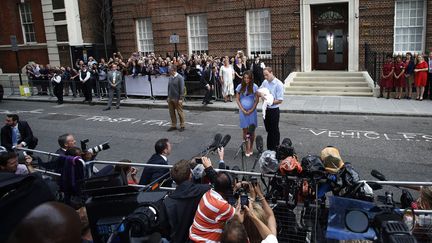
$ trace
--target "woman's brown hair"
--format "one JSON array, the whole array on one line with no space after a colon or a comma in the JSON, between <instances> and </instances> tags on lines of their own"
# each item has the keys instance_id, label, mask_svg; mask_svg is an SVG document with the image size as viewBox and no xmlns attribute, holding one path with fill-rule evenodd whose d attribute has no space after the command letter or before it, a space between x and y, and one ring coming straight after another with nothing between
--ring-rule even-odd
<instances>
[{"instance_id":1,"label":"woman's brown hair","mask_svg":"<svg viewBox=\"0 0 432 243\"><path fill-rule=\"evenodd\" d=\"M243 77L241 85L240 93L245 93L247 87L247 91L248 95L252 94L253 93L254 79L253 72L249 70L247 70L243 75ZM245 78L246 74L250 79L249 85L245 83Z\"/></svg>"}]
</instances>

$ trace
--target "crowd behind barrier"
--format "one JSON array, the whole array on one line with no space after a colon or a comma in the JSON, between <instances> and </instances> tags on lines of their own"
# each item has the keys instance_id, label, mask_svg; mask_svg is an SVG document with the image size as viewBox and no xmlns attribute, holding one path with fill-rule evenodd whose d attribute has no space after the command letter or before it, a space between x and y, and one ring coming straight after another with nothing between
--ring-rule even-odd
<instances>
[{"instance_id":1,"label":"crowd behind barrier","mask_svg":"<svg viewBox=\"0 0 432 243\"><path fill-rule=\"evenodd\" d=\"M166 83L169 76L168 71L168 65L177 65L177 72L185 78L186 97L202 97L205 93L204 86L201 79L205 71L214 66L217 70L213 92L213 99L222 99L222 85L219 81L220 69L223 65L224 60L228 60L238 76L233 80L235 88L241 82L241 75L247 70L253 70L256 82L259 86L264 79L262 72L266 64L257 56L253 59L249 59L239 50L233 57L225 56L221 57L204 54L181 55L177 57L168 56L164 57L150 53L146 55L138 52L132 53L128 58L124 58L120 52L114 53L109 59L101 58L98 62L91 56L86 60L77 59L72 67L66 66L65 67L46 65L35 63L29 63L24 69L28 79L31 95L37 95L62 96L84 97L86 87L95 98L103 98L108 96L108 86L107 75L113 64L117 64L117 70L122 73L123 79L122 96L132 95L143 96L151 96L151 85L153 89L153 96L166 96ZM287 59L292 59L295 54L290 52L283 56L275 56L271 59L262 59L274 66L275 73L283 78L293 70L293 64ZM86 84L80 81L80 73L85 66L90 73L90 78ZM14 87L18 87L18 83L10 85L13 87L12 92L15 93ZM55 82L58 75L59 81Z\"/></svg>"}]
</instances>

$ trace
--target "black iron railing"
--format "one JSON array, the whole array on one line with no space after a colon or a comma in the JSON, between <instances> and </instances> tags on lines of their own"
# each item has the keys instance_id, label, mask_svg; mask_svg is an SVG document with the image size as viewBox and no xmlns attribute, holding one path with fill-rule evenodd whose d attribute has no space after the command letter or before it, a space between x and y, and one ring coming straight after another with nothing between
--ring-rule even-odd
<instances>
[{"instance_id":1,"label":"black iron railing","mask_svg":"<svg viewBox=\"0 0 432 243\"><path fill-rule=\"evenodd\" d=\"M374 81L374 84L375 88L380 79L383 65L385 62L385 60L387 53L383 52L380 52L372 51L368 43L364 44L365 57L364 61L365 69L368 72L370 76Z\"/></svg>"}]
</instances>

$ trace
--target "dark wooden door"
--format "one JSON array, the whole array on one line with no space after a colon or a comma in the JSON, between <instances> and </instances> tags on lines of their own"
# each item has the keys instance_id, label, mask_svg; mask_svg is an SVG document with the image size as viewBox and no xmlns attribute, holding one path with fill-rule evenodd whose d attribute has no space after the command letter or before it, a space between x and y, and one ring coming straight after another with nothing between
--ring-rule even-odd
<instances>
[{"instance_id":1,"label":"dark wooden door","mask_svg":"<svg viewBox=\"0 0 432 243\"><path fill-rule=\"evenodd\" d=\"M332 4L330 5L317 5L311 6L312 14L312 29L313 39L312 43L313 57L313 70L347 70L348 64L348 44L347 40L348 32L348 4Z\"/></svg>"}]
</instances>

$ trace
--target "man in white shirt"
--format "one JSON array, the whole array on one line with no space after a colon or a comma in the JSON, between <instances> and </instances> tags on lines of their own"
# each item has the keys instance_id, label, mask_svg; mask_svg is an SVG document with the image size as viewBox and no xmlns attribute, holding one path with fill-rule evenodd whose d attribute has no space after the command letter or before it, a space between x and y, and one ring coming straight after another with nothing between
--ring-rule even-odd
<instances>
[{"instance_id":1,"label":"man in white shirt","mask_svg":"<svg viewBox=\"0 0 432 243\"><path fill-rule=\"evenodd\" d=\"M85 97L85 98L82 103L89 102L90 105L93 105L92 100L92 95L91 91L92 89L90 80L91 75L87 67L87 65L82 65L82 66L79 72L79 78L82 85L82 90Z\"/></svg>"},{"instance_id":2,"label":"man in white shirt","mask_svg":"<svg viewBox=\"0 0 432 243\"><path fill-rule=\"evenodd\" d=\"M282 82L274 76L271 67L265 67L263 73L265 79L260 87L261 88L267 88L270 92L270 94L274 97L273 104L268 106L266 110L266 114L264 120L265 129L268 133L267 138L267 149L275 151L276 147L279 145L280 139L279 124L280 114L279 105L283 102L284 96L284 87ZM259 94L260 96L263 94Z\"/></svg>"}]
</instances>

